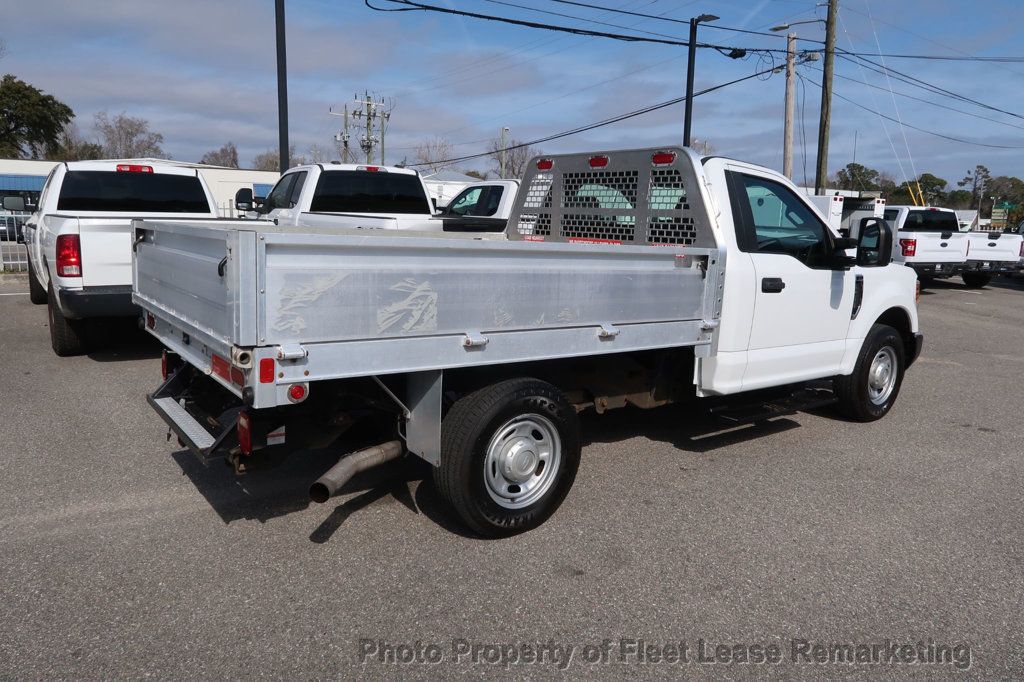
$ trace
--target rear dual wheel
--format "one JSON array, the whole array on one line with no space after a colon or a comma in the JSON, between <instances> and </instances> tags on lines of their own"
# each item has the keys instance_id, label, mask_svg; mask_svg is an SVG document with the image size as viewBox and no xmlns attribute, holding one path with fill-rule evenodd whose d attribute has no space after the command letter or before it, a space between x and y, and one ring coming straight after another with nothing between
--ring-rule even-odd
<instances>
[{"instance_id":1,"label":"rear dual wheel","mask_svg":"<svg viewBox=\"0 0 1024 682\"><path fill-rule=\"evenodd\" d=\"M468 527L482 536L498 537L516 534L539 526L557 510L571 487L579 465L581 449L578 418L574 408L555 386L535 379L522 378L504 381L478 390L458 400L442 421L441 461L434 471L434 480L439 492Z\"/></svg>"}]
</instances>

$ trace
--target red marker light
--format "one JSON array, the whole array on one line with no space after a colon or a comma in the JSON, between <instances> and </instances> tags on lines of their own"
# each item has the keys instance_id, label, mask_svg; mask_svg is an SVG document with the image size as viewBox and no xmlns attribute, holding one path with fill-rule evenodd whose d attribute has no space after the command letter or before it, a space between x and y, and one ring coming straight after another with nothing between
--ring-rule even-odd
<instances>
[{"instance_id":1,"label":"red marker light","mask_svg":"<svg viewBox=\"0 0 1024 682\"><path fill-rule=\"evenodd\" d=\"M146 325L148 329L155 329L156 321L155 317L152 313L146 312Z\"/></svg>"},{"instance_id":2,"label":"red marker light","mask_svg":"<svg viewBox=\"0 0 1024 682\"><path fill-rule=\"evenodd\" d=\"M66 234L58 236L56 240L57 274L62 277L82 277L82 263L79 234Z\"/></svg>"},{"instance_id":3,"label":"red marker light","mask_svg":"<svg viewBox=\"0 0 1024 682\"><path fill-rule=\"evenodd\" d=\"M609 158L606 156L594 156L589 159L589 163L590 167L595 168L603 168L607 166L609 162Z\"/></svg>"},{"instance_id":4,"label":"red marker light","mask_svg":"<svg viewBox=\"0 0 1024 682\"><path fill-rule=\"evenodd\" d=\"M259 367L259 379L260 383L273 383L275 376L275 360L272 358L264 358L260 360Z\"/></svg>"},{"instance_id":5,"label":"red marker light","mask_svg":"<svg viewBox=\"0 0 1024 682\"><path fill-rule=\"evenodd\" d=\"M549 159L542 159L537 162L536 166L538 170L551 170L553 167L553 160Z\"/></svg>"},{"instance_id":6,"label":"red marker light","mask_svg":"<svg viewBox=\"0 0 1024 682\"><path fill-rule=\"evenodd\" d=\"M662 166L671 165L676 160L676 154L673 152L658 152L652 155L652 164L655 166Z\"/></svg>"},{"instance_id":7,"label":"red marker light","mask_svg":"<svg viewBox=\"0 0 1024 682\"><path fill-rule=\"evenodd\" d=\"M252 452L252 440L251 419L248 411L244 410L239 413L237 421L237 433L240 451L244 454L249 456Z\"/></svg>"},{"instance_id":8,"label":"red marker light","mask_svg":"<svg viewBox=\"0 0 1024 682\"><path fill-rule=\"evenodd\" d=\"M288 395L289 399L293 402L300 402L307 397L307 389L305 384L294 384L289 388Z\"/></svg>"},{"instance_id":9,"label":"red marker light","mask_svg":"<svg viewBox=\"0 0 1024 682\"><path fill-rule=\"evenodd\" d=\"M153 173L153 168L149 166L133 164L118 164L116 167L117 172L126 172L149 173Z\"/></svg>"}]
</instances>

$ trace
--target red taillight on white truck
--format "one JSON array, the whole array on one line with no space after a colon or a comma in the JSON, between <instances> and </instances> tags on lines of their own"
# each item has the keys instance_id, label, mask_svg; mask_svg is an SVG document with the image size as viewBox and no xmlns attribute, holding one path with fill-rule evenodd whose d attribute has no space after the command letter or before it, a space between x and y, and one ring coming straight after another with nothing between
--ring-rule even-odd
<instances>
[{"instance_id":1,"label":"red taillight on white truck","mask_svg":"<svg viewBox=\"0 0 1024 682\"><path fill-rule=\"evenodd\" d=\"M1024 259L1024 241L1022 241L1020 246L1019 253L1019 257L1023 259Z\"/></svg>"},{"instance_id":2,"label":"red taillight on white truck","mask_svg":"<svg viewBox=\"0 0 1024 682\"><path fill-rule=\"evenodd\" d=\"M907 257L912 257L916 255L916 239L900 239L899 243L901 250L902 256Z\"/></svg>"},{"instance_id":3,"label":"red taillight on white truck","mask_svg":"<svg viewBox=\"0 0 1024 682\"><path fill-rule=\"evenodd\" d=\"M56 242L57 275L61 277L82 277L82 262L79 235L75 234L58 235Z\"/></svg>"}]
</instances>

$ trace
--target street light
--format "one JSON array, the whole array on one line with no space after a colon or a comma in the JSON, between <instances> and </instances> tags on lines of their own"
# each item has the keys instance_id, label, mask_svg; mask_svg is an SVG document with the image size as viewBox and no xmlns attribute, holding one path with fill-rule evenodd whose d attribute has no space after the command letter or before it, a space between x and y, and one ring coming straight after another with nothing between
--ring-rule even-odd
<instances>
[{"instance_id":1,"label":"street light","mask_svg":"<svg viewBox=\"0 0 1024 682\"><path fill-rule=\"evenodd\" d=\"M779 32L789 30L793 26L805 24L816 23L827 23L822 19L814 19L812 20L808 20L802 21L783 24L776 26L771 28L770 31L775 32Z\"/></svg>"},{"instance_id":2,"label":"street light","mask_svg":"<svg viewBox=\"0 0 1024 682\"><path fill-rule=\"evenodd\" d=\"M719 20L718 16L710 14L702 14L697 17L690 19L689 41L688 48L688 64L685 107L683 145L688 148L691 143L691 131L693 96L697 27L699 23Z\"/></svg>"}]
</instances>

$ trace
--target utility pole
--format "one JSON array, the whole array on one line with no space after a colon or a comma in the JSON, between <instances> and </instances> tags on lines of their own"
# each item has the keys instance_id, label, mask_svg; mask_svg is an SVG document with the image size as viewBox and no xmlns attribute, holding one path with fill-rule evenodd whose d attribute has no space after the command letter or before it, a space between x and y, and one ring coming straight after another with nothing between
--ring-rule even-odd
<instances>
[{"instance_id":1,"label":"utility pole","mask_svg":"<svg viewBox=\"0 0 1024 682\"><path fill-rule=\"evenodd\" d=\"M838 0L828 0L828 12L826 20L826 33L819 129L817 162L815 180L815 194L824 194L827 179L828 169L828 149L829 145L833 71L835 47L836 25L838 14Z\"/></svg>"},{"instance_id":2,"label":"utility pole","mask_svg":"<svg viewBox=\"0 0 1024 682\"><path fill-rule=\"evenodd\" d=\"M285 17L284 0L275 0L276 45L277 57L278 100L279 116L279 158L280 172L284 172L290 167L289 152L286 59L285 24Z\"/></svg>"},{"instance_id":3,"label":"utility pole","mask_svg":"<svg viewBox=\"0 0 1024 682\"><path fill-rule=\"evenodd\" d=\"M714 21L720 17L709 14L703 14L690 19L690 25L688 47L688 60L685 103L684 124L683 147L689 147L691 143L691 131L693 104L694 74L695 66L697 31L698 24L704 21Z\"/></svg>"},{"instance_id":4,"label":"utility pole","mask_svg":"<svg viewBox=\"0 0 1024 682\"><path fill-rule=\"evenodd\" d=\"M784 141L783 158L783 172L789 179L793 180L793 131L795 111L795 80L796 34L791 32L787 36L787 45L785 95Z\"/></svg>"},{"instance_id":5,"label":"utility pole","mask_svg":"<svg viewBox=\"0 0 1024 682\"><path fill-rule=\"evenodd\" d=\"M366 164L373 163L374 153L374 148L380 145L380 164L384 165L384 135L386 131L386 124L389 120L391 113L385 110L385 102L383 98L375 99L369 93L364 91L364 96L360 100L357 94L354 99L355 107L351 116L356 119L365 118L365 133L360 139L360 147L364 153ZM374 121L378 122L379 136L374 133ZM347 137L347 115L346 118L346 132L339 137Z\"/></svg>"},{"instance_id":6,"label":"utility pole","mask_svg":"<svg viewBox=\"0 0 1024 682\"><path fill-rule=\"evenodd\" d=\"M504 179L506 174L506 156L507 136L510 129L507 127L503 127L501 131L499 151L499 173L500 179Z\"/></svg>"},{"instance_id":7,"label":"utility pole","mask_svg":"<svg viewBox=\"0 0 1024 682\"><path fill-rule=\"evenodd\" d=\"M333 109L329 109L329 115L343 116L343 125L342 129L339 133L335 134L334 138L338 145L342 163L350 163L350 151L349 144L350 138L349 117L348 106L345 105L342 112L334 112Z\"/></svg>"}]
</instances>

